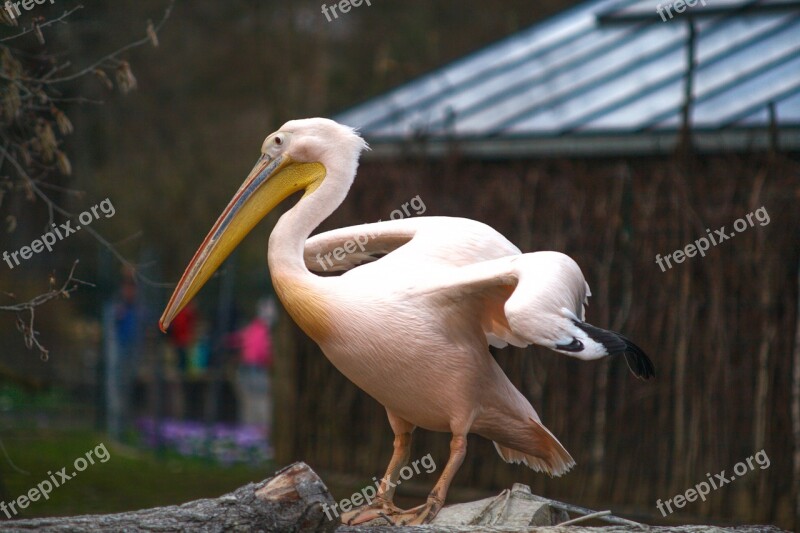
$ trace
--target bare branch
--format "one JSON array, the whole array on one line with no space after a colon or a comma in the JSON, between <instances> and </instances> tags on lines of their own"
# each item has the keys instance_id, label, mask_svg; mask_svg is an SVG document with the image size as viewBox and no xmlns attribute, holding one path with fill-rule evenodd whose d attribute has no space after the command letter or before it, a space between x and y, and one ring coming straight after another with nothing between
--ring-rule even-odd
<instances>
[{"instance_id":1,"label":"bare branch","mask_svg":"<svg viewBox=\"0 0 800 533\"><path fill-rule=\"evenodd\" d=\"M81 70L73 74L59 78L49 78L49 73L46 77L39 79L24 79L24 81L53 84L68 82L92 73L97 69L110 62L112 62L125 52L152 42L151 33L157 34L170 16L175 4L175 0L171 0L164 13L161 19L152 29L148 28L148 35L136 41L130 43L103 57Z\"/></svg>"},{"instance_id":2,"label":"bare branch","mask_svg":"<svg viewBox=\"0 0 800 533\"><path fill-rule=\"evenodd\" d=\"M22 469L15 465L11 459L4 445L2 440L0 438L0 449L3 453L9 465L17 472L24 475L30 476L30 472Z\"/></svg>"},{"instance_id":3,"label":"bare branch","mask_svg":"<svg viewBox=\"0 0 800 533\"><path fill-rule=\"evenodd\" d=\"M70 220L77 220L77 215L67 210L56 203L45 193L41 190L36 181L30 177L21 164L3 145L0 145L0 154L14 166L20 177L26 181L28 186L33 192L37 196L47 205L50 215L49 225L54 222L54 213L58 213ZM137 279L148 285L156 287L173 287L174 283L157 282L141 273L135 264L126 259L122 253L118 251L114 245L93 228L90 226L82 226L85 231L91 235L104 247L124 266L132 271ZM4 309L0 306L0 310Z\"/></svg>"},{"instance_id":4,"label":"bare branch","mask_svg":"<svg viewBox=\"0 0 800 533\"><path fill-rule=\"evenodd\" d=\"M60 16L37 25L39 29L61 22L70 16L79 9L83 9L84 5L79 5L66 11ZM35 31L35 27L33 25L29 28L11 36L0 38L0 42L6 42L20 37Z\"/></svg>"},{"instance_id":5,"label":"bare branch","mask_svg":"<svg viewBox=\"0 0 800 533\"><path fill-rule=\"evenodd\" d=\"M42 361L47 361L49 357L49 351L37 340L38 332L34 329L35 309L55 299L68 298L71 293L77 290L80 285L93 286L93 284L83 281L74 277L74 273L79 261L76 260L73 264L67 279L60 287L53 288L55 279L51 277L51 289L47 292L39 295L25 302L12 305L0 306L0 311L17 312L17 327L23 335L27 349L31 349L35 346L39 350ZM27 313L27 321L22 317Z\"/></svg>"},{"instance_id":6,"label":"bare branch","mask_svg":"<svg viewBox=\"0 0 800 533\"><path fill-rule=\"evenodd\" d=\"M128 64L121 56L128 51L146 44L158 45L158 34L170 16L176 0L169 0L162 18L157 24L147 21L144 37L128 44L94 61L88 66L72 74L64 75L72 66L71 61L43 52L33 55L13 50L7 45L0 45L0 78L4 83L4 97L0 103L0 169L8 165L7 172L12 180L0 181L0 194L21 192L29 201L40 200L46 205L48 212L48 225L54 224L56 214L71 220L77 220L77 216L54 201L45 191L81 196L83 192L70 190L57 180L47 180L52 174L70 175L72 166L70 160L61 149L62 137L72 132L73 127L68 117L56 104L65 102L96 103L78 96L66 98L55 85L74 81L88 75L99 76L109 88L115 87L109 76L114 68L117 87L123 93L135 88L136 80ZM54 299L67 297L81 285L86 283L73 277L77 260L62 288L55 288L52 277L50 291L23 303L0 306L0 311L16 313L16 323L29 349L37 348L43 361L48 359L48 351L39 341L35 325L36 309ZM137 280L153 286L169 287L173 284L155 282L147 277L94 228L84 225L83 229L112 254L120 263L133 272ZM25 29L13 35L0 39L1 44L31 33L35 34L40 43L45 44L42 29L57 23L66 24L68 18L84 6L79 5L50 20L36 19ZM16 221L9 216L8 223L12 232Z\"/></svg>"}]
</instances>

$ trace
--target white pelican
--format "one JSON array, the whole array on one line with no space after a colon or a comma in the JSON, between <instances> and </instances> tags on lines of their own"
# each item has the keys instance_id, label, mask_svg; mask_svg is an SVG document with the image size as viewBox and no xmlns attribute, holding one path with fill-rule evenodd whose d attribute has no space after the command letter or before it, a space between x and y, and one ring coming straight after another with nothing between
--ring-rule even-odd
<instances>
[{"instance_id":1,"label":"white pelican","mask_svg":"<svg viewBox=\"0 0 800 533\"><path fill-rule=\"evenodd\" d=\"M291 120L264 140L258 162L212 228L185 271L159 322L164 331L255 224L289 195L304 189L303 197L279 219L269 239L268 261L274 287L290 316L319 346L336 368L385 407L394 436L394 452L374 502L342 516L343 523L361 523L383 515L397 524L428 523L443 505L450 483L466 455L466 436L471 431L492 440L501 458L555 476L563 474L576 463L543 423L530 403L510 382L488 350L488 346L535 344L585 360L623 353L633 374L645 379L654 375L654 367L642 350L620 334L584 323L584 305L590 293L579 266L568 256L555 252L523 253L489 226L469 219L442 217L421 217L380 222L329 231L309 238L311 232L343 202L355 177L359 156L368 145L354 130L327 119ZM393 505L394 485L409 458L411 434L416 427L452 433L450 457L425 504L404 512ZM353 253L334 253L332 270L345 272L336 277L316 275L323 263L316 259L340 247Z\"/></svg>"}]
</instances>

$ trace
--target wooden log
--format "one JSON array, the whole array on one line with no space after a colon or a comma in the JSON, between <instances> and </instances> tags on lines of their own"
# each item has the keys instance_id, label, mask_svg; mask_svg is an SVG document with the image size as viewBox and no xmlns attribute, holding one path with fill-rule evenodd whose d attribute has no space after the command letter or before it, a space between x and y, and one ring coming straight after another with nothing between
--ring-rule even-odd
<instances>
[{"instance_id":1,"label":"wooden log","mask_svg":"<svg viewBox=\"0 0 800 533\"><path fill-rule=\"evenodd\" d=\"M340 527L336 533L425 533L429 532L444 533L634 533L638 532L657 533L780 533L784 531L774 526L752 526L722 527L703 525L695 525L660 527L609 526L605 527L575 526L554 526L542 527L538 526L520 527L490 526L438 526L408 527L383 526L369 527Z\"/></svg>"},{"instance_id":2,"label":"wooden log","mask_svg":"<svg viewBox=\"0 0 800 533\"><path fill-rule=\"evenodd\" d=\"M300 461L278 471L274 476L259 483L251 483L219 498L198 500L181 505L107 515L91 515L20 520L3 522L0 528L3 532L19 532L36 531L66 533L105 531L122 531L129 533L158 531L237 532L320 532L355 533L374 532L403 533L426 531L453 533L501 532L604 533L640 532L645 530L657 533L756 532L777 533L782 530L772 526L751 526L728 528L699 526L652 527L612 516L609 511L597 512L532 495L528 487L518 484L496 497L469 504L458 504L444 508L433 524L423 527L381 525L353 527L342 526L338 521L327 519L322 506L333 507L334 501L326 486L312 469ZM571 525L590 519L615 523L609 527L587 527Z\"/></svg>"},{"instance_id":3,"label":"wooden log","mask_svg":"<svg viewBox=\"0 0 800 533\"><path fill-rule=\"evenodd\" d=\"M251 483L219 498L199 500L180 505L107 515L91 515L20 520L4 522L0 528L4 531L32 531L57 532L125 531L130 533L149 531L193 531L206 532L285 531L289 532L334 531L339 524L326 518L321 505L333 505L334 501L327 488L314 471L303 462L290 465L260 483Z\"/></svg>"}]
</instances>

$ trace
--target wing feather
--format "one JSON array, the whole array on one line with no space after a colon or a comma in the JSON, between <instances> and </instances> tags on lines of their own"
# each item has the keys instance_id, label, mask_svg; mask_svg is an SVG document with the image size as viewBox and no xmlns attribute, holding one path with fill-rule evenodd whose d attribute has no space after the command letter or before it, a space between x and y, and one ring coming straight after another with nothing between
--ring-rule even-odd
<instances>
[{"instance_id":1,"label":"wing feather","mask_svg":"<svg viewBox=\"0 0 800 533\"><path fill-rule=\"evenodd\" d=\"M518 248L489 226L469 219L445 217L417 217L341 228L312 236L305 244L304 257L307 268L314 272L343 272L357 282L369 279L384 281L388 273L398 274L407 281L409 294L452 301L468 300L475 309L488 344L500 347L509 344L520 347L536 344L580 359L591 359L623 353L636 376L647 378L654 374L652 363L640 348L617 333L590 326L584 322L585 306L591 293L579 266L569 257L559 252L547 251L522 254Z\"/></svg>"},{"instance_id":2,"label":"wing feather","mask_svg":"<svg viewBox=\"0 0 800 533\"><path fill-rule=\"evenodd\" d=\"M638 377L647 379L655 375L653 365L642 349L618 333L598 328L584 322L585 306L591 293L579 266L569 257L558 252L546 251L511 256L454 269L448 277L435 280L423 289L428 295L457 299L470 298L478 302L477 308L482 310L481 322L489 344L502 347L505 343L520 347L536 344L567 355L583 359L594 359L611 355L624 355L630 369ZM498 298L502 299L502 305L498 305Z\"/></svg>"},{"instance_id":3,"label":"wing feather","mask_svg":"<svg viewBox=\"0 0 800 533\"><path fill-rule=\"evenodd\" d=\"M415 217L411 218L385 221L335 229L311 237L305 242L304 259L307 268L313 272L344 272L384 258L394 261L413 261L414 265L462 266L500 257L520 254L520 250L494 229L474 220L450 217Z\"/></svg>"}]
</instances>

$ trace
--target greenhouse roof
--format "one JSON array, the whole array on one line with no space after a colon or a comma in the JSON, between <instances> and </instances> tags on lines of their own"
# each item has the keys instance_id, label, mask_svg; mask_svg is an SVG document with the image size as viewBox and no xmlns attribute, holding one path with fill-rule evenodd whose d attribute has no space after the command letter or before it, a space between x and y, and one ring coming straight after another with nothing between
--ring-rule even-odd
<instances>
[{"instance_id":1,"label":"greenhouse roof","mask_svg":"<svg viewBox=\"0 0 800 533\"><path fill-rule=\"evenodd\" d=\"M766 146L770 141L770 124L782 148L800 149L800 1L694 0L693 7L676 1L593 0L580 5L337 115L335 120L359 128L379 154L392 154L416 144L429 153L441 153L455 142L468 154L483 156L648 153L672 151L681 131L690 42L694 41L695 64L690 119L693 143L698 149L727 150Z\"/></svg>"}]
</instances>

